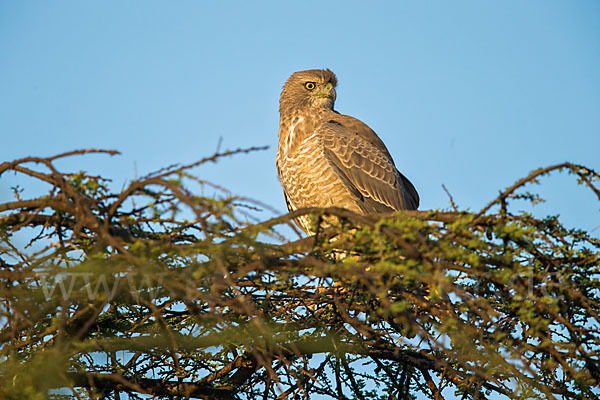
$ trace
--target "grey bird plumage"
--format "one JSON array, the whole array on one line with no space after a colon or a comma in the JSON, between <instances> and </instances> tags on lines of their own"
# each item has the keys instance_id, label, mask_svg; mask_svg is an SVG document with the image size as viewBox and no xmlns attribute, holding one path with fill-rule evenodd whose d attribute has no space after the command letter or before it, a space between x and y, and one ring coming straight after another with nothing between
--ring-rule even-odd
<instances>
[{"instance_id":1,"label":"grey bird plumage","mask_svg":"<svg viewBox=\"0 0 600 400\"><path fill-rule=\"evenodd\" d=\"M290 76L283 87L280 99L280 117L279 138L276 165L289 211L305 207L325 207L334 206L343 207L361 214L366 214L418 209L419 201L418 193L410 181L398 171L390 154L383 142L372 129L358 119L334 111L336 95L337 78L331 70L317 70L298 71ZM309 217L302 217L295 222L308 234L312 234Z\"/></svg>"}]
</instances>

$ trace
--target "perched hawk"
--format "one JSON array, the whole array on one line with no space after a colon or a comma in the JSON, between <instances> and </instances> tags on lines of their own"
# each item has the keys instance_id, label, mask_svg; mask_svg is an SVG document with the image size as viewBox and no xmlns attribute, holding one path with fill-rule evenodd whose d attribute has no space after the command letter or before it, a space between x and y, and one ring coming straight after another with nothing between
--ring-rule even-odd
<instances>
[{"instance_id":1,"label":"perched hawk","mask_svg":"<svg viewBox=\"0 0 600 400\"><path fill-rule=\"evenodd\" d=\"M280 99L280 116L279 139L276 163L286 202L290 211L305 207L321 207L338 206L363 214L417 209L420 197L411 182L397 170L391 156L384 144L374 131L358 119L339 113L333 109L336 95L337 78L331 70L302 70L291 75L284 85ZM314 234L310 228L310 217L300 217L296 222L307 234Z\"/></svg>"}]
</instances>

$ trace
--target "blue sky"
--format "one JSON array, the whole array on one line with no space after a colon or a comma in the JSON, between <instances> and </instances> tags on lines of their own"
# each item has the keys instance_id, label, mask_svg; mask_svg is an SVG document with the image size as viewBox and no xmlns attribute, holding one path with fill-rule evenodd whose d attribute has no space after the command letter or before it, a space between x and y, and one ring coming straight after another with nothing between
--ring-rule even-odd
<instances>
[{"instance_id":1,"label":"blue sky","mask_svg":"<svg viewBox=\"0 0 600 400\"><path fill-rule=\"evenodd\" d=\"M278 100L282 84L293 71L328 66L339 78L337 110L361 119L375 129L387 145L401 171L411 179L421 195L421 210L450 206L441 184L445 184L461 207L478 210L500 191L535 168L569 160L600 170L600 2L592 0L564 1L539 0L490 2L486 1L293 2L207 1L104 1L98 2L76 1L0 1L0 130L4 144L0 148L0 161L31 155L49 155L77 148L103 148L120 150L124 155L113 158L95 155L64 162L61 166L111 176L117 186L135 177L174 163L190 163L213 153L222 136L222 149L269 144L269 151L234 157L193 170L196 175L285 211L285 207L274 164L278 124ZM551 214L560 213L568 224L590 229L600 225L597 200L566 176L545 180L539 189L549 201L540 210ZM13 182L2 177L0 191L6 194Z\"/></svg>"},{"instance_id":2,"label":"blue sky","mask_svg":"<svg viewBox=\"0 0 600 400\"><path fill-rule=\"evenodd\" d=\"M444 208L450 205L441 185L445 184L461 207L478 210L506 187L535 168L565 161L580 163L600 171L600 2L595 0L411 1L366 2L362 1L138 1L0 1L0 162L27 156L48 156L73 149L88 148L118 149L124 155L116 157L93 155L60 163L63 167L111 176L118 188L137 174L142 175L174 163L191 163L214 152L221 137L223 148L270 145L267 151L234 157L193 170L199 177L218 183L243 196L255 198L282 212L286 211L274 164L278 127L278 97L283 84L292 71L329 67L339 76L337 111L357 117L371 126L386 143L399 168L415 184L421 196L421 209ZM539 209L541 213L561 214L566 223L590 230L600 224L597 199L566 176L543 180L539 189L549 201ZM0 181L0 199L5 200L16 179L4 175Z\"/></svg>"}]
</instances>

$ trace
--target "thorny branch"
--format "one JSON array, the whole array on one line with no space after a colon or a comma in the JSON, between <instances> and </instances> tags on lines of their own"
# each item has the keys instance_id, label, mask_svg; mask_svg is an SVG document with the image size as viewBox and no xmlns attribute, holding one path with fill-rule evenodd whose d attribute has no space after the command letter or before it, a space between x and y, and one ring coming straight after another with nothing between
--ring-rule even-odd
<instances>
[{"instance_id":1,"label":"thorny branch","mask_svg":"<svg viewBox=\"0 0 600 400\"><path fill-rule=\"evenodd\" d=\"M0 206L0 398L21 398L24 392L59 398L116 398L146 394L161 398L237 399L311 397L404 399L419 393L437 400L449 386L464 398L483 398L492 392L510 398L592 398L600 380L600 326L599 240L585 232L564 227L556 217L537 218L527 213L512 213L509 201L519 198L538 201L534 195L518 193L525 186L554 171L568 171L600 198L598 173L582 166L565 163L537 170L508 188L479 212L430 210L363 216L340 208L304 209L252 224L246 211L258 208L213 185L222 195L214 199L193 194L201 186L210 184L192 175L191 168L235 154L262 149L253 148L221 152L190 165L169 167L130 182L124 189L112 191L110 180L82 172L60 172L53 163L59 159L89 153L116 155L118 151L78 150L47 158L30 157L0 164L0 177L10 170L24 179L48 183L49 191L25 198L25 191ZM277 230L304 214L322 222L317 236L289 241Z\"/></svg>"}]
</instances>

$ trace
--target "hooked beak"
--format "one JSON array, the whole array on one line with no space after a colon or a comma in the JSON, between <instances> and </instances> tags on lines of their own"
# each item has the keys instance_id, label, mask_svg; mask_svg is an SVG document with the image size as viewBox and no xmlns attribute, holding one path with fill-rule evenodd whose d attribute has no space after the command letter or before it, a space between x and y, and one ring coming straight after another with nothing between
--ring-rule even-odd
<instances>
[{"instance_id":1,"label":"hooked beak","mask_svg":"<svg viewBox=\"0 0 600 400\"><path fill-rule=\"evenodd\" d=\"M318 88L317 89L314 94L315 97L324 98L331 98L334 102L336 98L336 92L331 83L327 83L327 84Z\"/></svg>"}]
</instances>

